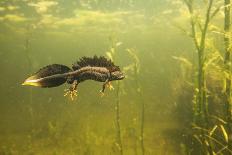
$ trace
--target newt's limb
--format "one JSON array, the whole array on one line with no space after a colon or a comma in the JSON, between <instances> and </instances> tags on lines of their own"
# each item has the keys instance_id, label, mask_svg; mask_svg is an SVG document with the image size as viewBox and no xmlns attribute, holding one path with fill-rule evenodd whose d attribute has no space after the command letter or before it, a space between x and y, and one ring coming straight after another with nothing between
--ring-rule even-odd
<instances>
[{"instance_id":1,"label":"newt's limb","mask_svg":"<svg viewBox=\"0 0 232 155\"><path fill-rule=\"evenodd\" d=\"M114 88L110 81L106 83L106 85L110 90L114 90Z\"/></svg>"},{"instance_id":2,"label":"newt's limb","mask_svg":"<svg viewBox=\"0 0 232 155\"><path fill-rule=\"evenodd\" d=\"M109 79L107 79L103 84L102 88L101 93L104 93L105 89L106 86L109 81Z\"/></svg>"},{"instance_id":3,"label":"newt's limb","mask_svg":"<svg viewBox=\"0 0 232 155\"><path fill-rule=\"evenodd\" d=\"M102 88L101 92L100 90L101 96L104 96L105 89L107 86L110 90L114 89L109 80L108 78L104 83L102 87Z\"/></svg>"},{"instance_id":4,"label":"newt's limb","mask_svg":"<svg viewBox=\"0 0 232 155\"><path fill-rule=\"evenodd\" d=\"M71 86L70 87L70 88L65 90L65 92L64 96L68 96L69 95L71 99L72 100L76 99L74 98L77 97L77 89L78 83L76 79Z\"/></svg>"}]
</instances>

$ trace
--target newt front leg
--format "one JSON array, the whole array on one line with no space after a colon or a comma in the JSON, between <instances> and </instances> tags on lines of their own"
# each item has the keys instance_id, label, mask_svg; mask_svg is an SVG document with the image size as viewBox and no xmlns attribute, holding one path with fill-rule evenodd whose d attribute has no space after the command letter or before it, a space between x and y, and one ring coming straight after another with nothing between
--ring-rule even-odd
<instances>
[{"instance_id":1,"label":"newt front leg","mask_svg":"<svg viewBox=\"0 0 232 155\"><path fill-rule=\"evenodd\" d=\"M77 89L78 83L76 79L71 86L70 87L70 88L65 90L65 92L64 96L66 96L70 95L71 100L75 100L74 99L77 95Z\"/></svg>"},{"instance_id":2,"label":"newt front leg","mask_svg":"<svg viewBox=\"0 0 232 155\"><path fill-rule=\"evenodd\" d=\"M110 90L114 89L109 80L108 78L104 83L102 87L102 90L100 92L102 97L104 95L105 89L107 86Z\"/></svg>"}]
</instances>

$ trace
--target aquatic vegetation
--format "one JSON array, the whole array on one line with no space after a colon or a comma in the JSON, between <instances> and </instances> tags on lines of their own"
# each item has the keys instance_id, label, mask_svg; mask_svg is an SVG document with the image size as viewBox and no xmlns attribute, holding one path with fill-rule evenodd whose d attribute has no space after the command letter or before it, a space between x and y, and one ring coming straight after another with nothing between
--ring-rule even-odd
<instances>
[{"instance_id":1,"label":"aquatic vegetation","mask_svg":"<svg viewBox=\"0 0 232 155\"><path fill-rule=\"evenodd\" d=\"M230 23L230 5L228 9L229 1L225 1L224 6L220 6L215 9L213 0L210 0L206 3L207 5L205 12L205 16L203 19L198 16L193 7L194 1L189 0L185 0L185 3L191 16L190 15L190 20L191 32L189 36L192 37L195 48L197 52L197 57L198 65L196 66L197 70L197 76L194 78L196 79L192 88L194 93L193 100L193 107L192 111L193 115L192 133L190 134L196 142L195 147L193 147L194 151L199 153L206 154L219 154L223 152L231 155L230 141L228 138L231 132L230 129L230 121L231 117L230 112L231 112L230 107L231 97L230 99L231 81L230 70L228 64L230 61L230 40L229 41L230 35ZM212 31L212 20L218 13L223 7L225 15L224 22L224 30L225 54L225 59L221 54L220 49L217 49L213 42L214 38L208 34ZM188 63L190 62L184 58L172 57L177 60L178 60L186 65L192 66L192 63ZM225 106L226 108L220 109L216 103L221 103L226 102ZM195 149L200 147L202 148L198 151ZM218 107L219 109L213 109L213 107L216 108ZM195 68L192 68L193 73Z\"/></svg>"},{"instance_id":2,"label":"aquatic vegetation","mask_svg":"<svg viewBox=\"0 0 232 155\"><path fill-rule=\"evenodd\" d=\"M123 149L121 136L121 129L120 118L121 120L120 111L120 99L121 91L120 82L117 82L116 95L116 100L115 105L116 103L114 110L115 108L115 116L116 132L116 138L115 145L121 155L123 155ZM117 47L120 46L119 42L118 42L116 37L115 34L112 34L109 38L110 46L109 51L106 52L106 55L113 61L114 61L117 53Z\"/></svg>"},{"instance_id":3,"label":"aquatic vegetation","mask_svg":"<svg viewBox=\"0 0 232 155\"><path fill-rule=\"evenodd\" d=\"M1 92L0 117L0 154L38 154L99 155L108 154L113 155L120 154L131 155L150 154L159 155L210 154L214 155L231 154L230 117L230 79L231 75L230 68L230 26L229 16L230 2L222 0L146 0L72 0L68 2L63 0L36 1L26 0L21 1L11 0L2 0L0 4L0 53L1 79L0 88ZM92 67L98 65L90 76L93 80L87 80L81 85L74 77L59 77L60 74L72 73L84 68L87 77L89 76L88 67ZM47 87L58 86L57 88L43 89L25 88L20 85L26 75L47 64L54 64L43 68L26 80L25 84ZM114 91L108 91L107 87L113 88L106 79L105 70L115 70L112 76ZM75 99L78 93L78 104L63 104L69 101L61 95L66 87L65 95ZM73 68L65 66L77 58L82 58L73 64ZM55 65L56 61L66 65ZM94 55L103 56L94 59ZM106 88L106 93L103 98L103 93ZM126 75L125 80L119 81ZM95 81L98 76L100 82ZM120 65L120 71L116 65ZM225 28L223 22L227 23ZM180 29L182 34L176 27Z\"/></svg>"},{"instance_id":4,"label":"aquatic vegetation","mask_svg":"<svg viewBox=\"0 0 232 155\"><path fill-rule=\"evenodd\" d=\"M142 98L141 92L141 88L139 80L138 76L139 78L140 65L140 61L137 55L136 54L136 50L134 49L127 49L128 54L129 53L133 60L133 62L128 69L131 69L133 71L133 75L135 80L136 86L136 91L140 98ZM145 107L145 103L140 101L141 107L141 112L140 116L141 120L140 131L139 142L140 140L141 154L143 155L145 154L144 139L144 123Z\"/></svg>"},{"instance_id":5,"label":"aquatic vegetation","mask_svg":"<svg viewBox=\"0 0 232 155\"><path fill-rule=\"evenodd\" d=\"M225 4L224 13L225 14L224 21L224 35L225 53L224 60L225 68L228 73L228 76L225 77L226 80L225 85L225 94L226 98L225 105L226 111L227 131L226 133L226 130L223 130L225 134L223 135L228 135L226 139L228 147L228 150L232 150L232 108L231 89L231 77L232 79L231 72L231 44L232 46L231 39L231 1L229 0L224 0L224 6ZM229 154L232 152L228 152Z\"/></svg>"}]
</instances>

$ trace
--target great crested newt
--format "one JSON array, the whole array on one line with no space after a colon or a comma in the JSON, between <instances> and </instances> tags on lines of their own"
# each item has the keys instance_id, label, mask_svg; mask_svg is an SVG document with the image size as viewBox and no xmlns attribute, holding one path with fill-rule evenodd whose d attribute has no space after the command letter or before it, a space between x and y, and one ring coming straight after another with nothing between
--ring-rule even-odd
<instances>
[{"instance_id":1,"label":"great crested newt","mask_svg":"<svg viewBox=\"0 0 232 155\"><path fill-rule=\"evenodd\" d=\"M111 60L109 60L103 56L99 57L95 56L93 57L83 57L76 62L72 65L72 69L64 65L58 64L53 64L42 68L37 72L25 80L22 85L28 85L42 87L47 88L60 86L66 82L69 84L72 84L70 88L66 90L66 92L64 96L70 95L71 99L73 100L77 93L77 88L78 84L84 81L88 80L92 80L100 82L104 82L101 91L102 95L103 94L106 86L112 88L111 84L110 86L110 81L121 80L125 78L124 74L123 74L120 69L118 65L117 67Z\"/></svg>"}]
</instances>

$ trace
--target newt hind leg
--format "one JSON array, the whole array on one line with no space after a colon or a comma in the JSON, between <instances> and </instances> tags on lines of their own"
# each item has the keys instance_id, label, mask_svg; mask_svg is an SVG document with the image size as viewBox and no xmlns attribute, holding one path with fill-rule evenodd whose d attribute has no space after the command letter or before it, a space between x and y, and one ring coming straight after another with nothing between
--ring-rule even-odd
<instances>
[{"instance_id":1,"label":"newt hind leg","mask_svg":"<svg viewBox=\"0 0 232 155\"><path fill-rule=\"evenodd\" d=\"M77 90L78 82L75 80L72 85L71 85L69 89L65 89L64 92L65 90L64 96L69 96L70 97L72 101L77 97Z\"/></svg>"}]
</instances>

